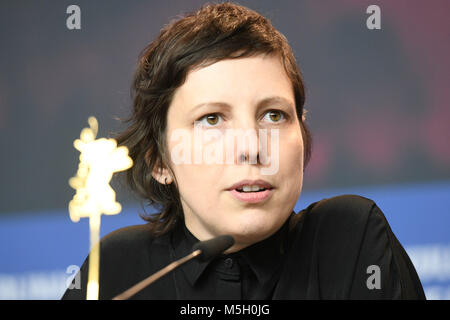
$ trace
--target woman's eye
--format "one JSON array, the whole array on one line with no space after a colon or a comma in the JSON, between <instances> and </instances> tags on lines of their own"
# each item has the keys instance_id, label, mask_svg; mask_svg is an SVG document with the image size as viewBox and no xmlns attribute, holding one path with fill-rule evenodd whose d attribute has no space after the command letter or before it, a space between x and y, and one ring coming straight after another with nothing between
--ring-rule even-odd
<instances>
[{"instance_id":1,"label":"woman's eye","mask_svg":"<svg viewBox=\"0 0 450 320\"><path fill-rule=\"evenodd\" d=\"M200 125L208 127L212 126L216 126L219 122L221 118L222 117L218 114L210 114L204 116L198 120L197 121Z\"/></svg>"},{"instance_id":2,"label":"woman's eye","mask_svg":"<svg viewBox=\"0 0 450 320\"><path fill-rule=\"evenodd\" d=\"M277 110L270 110L265 114L264 119L269 120L272 122L280 122L280 121L285 119L286 118L284 112Z\"/></svg>"},{"instance_id":3,"label":"woman's eye","mask_svg":"<svg viewBox=\"0 0 450 320\"><path fill-rule=\"evenodd\" d=\"M209 114L202 117L198 120L196 121L197 125L199 125L205 127L213 127L218 125L223 121L223 117L219 114L215 113L213 114ZM270 122L274 123L278 123L284 121L282 120L286 120L286 116L284 112L279 110L270 110L265 114L263 119Z\"/></svg>"}]
</instances>

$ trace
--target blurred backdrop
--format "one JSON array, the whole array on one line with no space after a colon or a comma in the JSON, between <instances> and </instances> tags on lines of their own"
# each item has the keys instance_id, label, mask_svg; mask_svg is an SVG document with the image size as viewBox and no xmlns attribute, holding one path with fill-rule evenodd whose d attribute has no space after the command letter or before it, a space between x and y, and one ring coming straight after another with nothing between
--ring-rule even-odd
<instances>
[{"instance_id":1,"label":"blurred backdrop","mask_svg":"<svg viewBox=\"0 0 450 320\"><path fill-rule=\"evenodd\" d=\"M313 135L313 155L306 172L303 190L296 207L298 211L323 198L340 194L359 194L373 199L384 212L394 232L409 254L419 274L429 299L450 299L450 89L450 19L450 2L446 0L375 1L355 0L327 1L254 1L237 1L265 16L288 38L306 82L308 122ZM67 182L77 171L79 152L72 146L90 115L96 116L99 122L99 137L110 137L125 127L119 120L129 115L131 102L129 89L139 52L156 37L163 26L184 13L199 9L205 1L182 0L176 1L62 1L0 1L0 172L2 180L0 198L0 299L60 299L68 281L89 253L88 221L70 222L67 206L74 194ZM139 217L139 201L115 180L113 186L124 209L119 216L102 216L102 235L122 226L145 223ZM371 30L366 27L367 6L377 4L381 10L381 30ZM81 30L68 30L66 8L74 3L81 8Z\"/></svg>"}]
</instances>

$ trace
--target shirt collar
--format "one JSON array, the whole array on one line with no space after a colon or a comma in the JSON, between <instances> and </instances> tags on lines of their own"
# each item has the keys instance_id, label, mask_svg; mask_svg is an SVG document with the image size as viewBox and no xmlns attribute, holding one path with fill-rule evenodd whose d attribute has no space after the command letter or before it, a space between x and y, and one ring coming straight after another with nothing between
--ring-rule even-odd
<instances>
[{"instance_id":1,"label":"shirt collar","mask_svg":"<svg viewBox=\"0 0 450 320\"><path fill-rule=\"evenodd\" d=\"M222 254L217 258L223 258L230 257L237 258L242 262L246 263L254 273L261 284L263 284L270 280L280 265L282 258L287 251L289 242L288 240L289 222L290 219L288 219L279 230L269 237L237 252L226 255ZM175 228L172 234L172 246L175 257L175 259L179 259L191 253L193 245L199 241L187 228L182 219ZM186 277L193 287L196 282L211 262L211 261L202 262L196 259L190 261L181 267ZM295 215L293 211L290 216Z\"/></svg>"},{"instance_id":2,"label":"shirt collar","mask_svg":"<svg viewBox=\"0 0 450 320\"><path fill-rule=\"evenodd\" d=\"M181 220L174 229L172 236L172 248L175 255L175 259L177 260L191 253L193 245L199 241L185 226L184 220ZM204 271L211 261L202 262L197 259L193 259L181 267L190 283L192 287Z\"/></svg>"}]
</instances>

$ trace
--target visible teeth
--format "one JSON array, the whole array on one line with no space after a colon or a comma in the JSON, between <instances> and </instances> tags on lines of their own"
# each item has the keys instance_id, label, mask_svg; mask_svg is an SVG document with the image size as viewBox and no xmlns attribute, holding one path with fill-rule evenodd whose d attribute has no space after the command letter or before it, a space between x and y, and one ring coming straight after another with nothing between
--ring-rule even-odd
<instances>
[{"instance_id":1,"label":"visible teeth","mask_svg":"<svg viewBox=\"0 0 450 320\"><path fill-rule=\"evenodd\" d=\"M245 192L256 192L263 189L265 188L261 188L258 186L245 186L241 189Z\"/></svg>"}]
</instances>

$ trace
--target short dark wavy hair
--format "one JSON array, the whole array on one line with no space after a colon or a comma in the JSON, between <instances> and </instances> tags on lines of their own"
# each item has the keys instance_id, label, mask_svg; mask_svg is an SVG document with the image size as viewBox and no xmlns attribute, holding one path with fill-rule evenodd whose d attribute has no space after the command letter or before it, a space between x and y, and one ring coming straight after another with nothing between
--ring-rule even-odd
<instances>
[{"instance_id":1,"label":"short dark wavy hair","mask_svg":"<svg viewBox=\"0 0 450 320\"><path fill-rule=\"evenodd\" d=\"M150 223L153 235L161 235L172 229L177 222L184 219L177 183L165 185L158 182L152 175L153 169L163 167L168 169L177 182L170 167L165 135L168 110L175 92L184 82L189 71L199 67L203 67L225 59L233 59L261 55L274 55L280 58L293 87L297 115L300 122L304 145L304 165L306 166L310 158L312 146L311 135L302 117L304 113L305 93L303 80L293 53L286 38L274 28L269 20L256 12L245 7L228 2L218 4L206 3L198 11L187 14L165 26L157 38L142 51L132 85L133 110L131 117L125 121L130 124L127 129L116 137L118 144L128 147L130 156L135 163L125 174L127 182L131 189L152 206L159 207L160 213L140 216Z\"/></svg>"}]
</instances>

